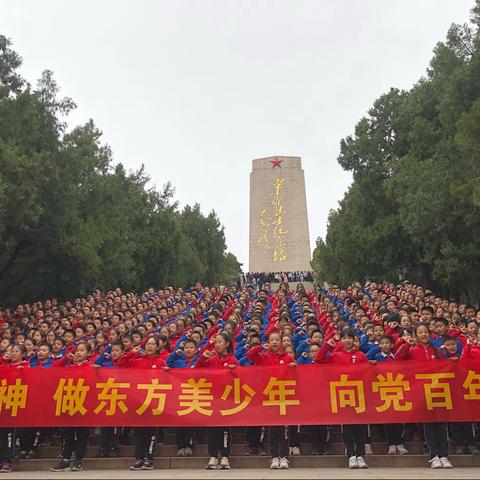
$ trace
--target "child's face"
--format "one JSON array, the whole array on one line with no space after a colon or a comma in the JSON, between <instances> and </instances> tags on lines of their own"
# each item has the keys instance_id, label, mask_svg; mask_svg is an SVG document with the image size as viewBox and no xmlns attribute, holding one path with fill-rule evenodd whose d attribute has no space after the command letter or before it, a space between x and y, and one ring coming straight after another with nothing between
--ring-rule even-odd
<instances>
[{"instance_id":1,"label":"child's face","mask_svg":"<svg viewBox=\"0 0 480 480\"><path fill-rule=\"evenodd\" d=\"M282 344L285 349L288 346L292 345L292 342L290 337L288 336L284 336L282 339Z\"/></svg>"},{"instance_id":2,"label":"child's face","mask_svg":"<svg viewBox=\"0 0 480 480\"><path fill-rule=\"evenodd\" d=\"M354 338L353 338L349 336L342 336L340 340L343 347L348 350L352 349L354 346Z\"/></svg>"},{"instance_id":3,"label":"child's face","mask_svg":"<svg viewBox=\"0 0 480 480\"><path fill-rule=\"evenodd\" d=\"M292 345L290 345L285 349L285 353L286 353L291 356L294 357L295 357L295 353L294 349Z\"/></svg>"},{"instance_id":4,"label":"child's face","mask_svg":"<svg viewBox=\"0 0 480 480\"><path fill-rule=\"evenodd\" d=\"M185 344L184 349L184 353L187 358L190 358L194 356L196 352L196 347L193 342L189 342Z\"/></svg>"},{"instance_id":5,"label":"child's face","mask_svg":"<svg viewBox=\"0 0 480 480\"><path fill-rule=\"evenodd\" d=\"M429 330L425 325L424 327L423 325L418 327L416 332L416 336L419 341L424 344L428 343L429 335Z\"/></svg>"},{"instance_id":6,"label":"child's face","mask_svg":"<svg viewBox=\"0 0 480 480\"><path fill-rule=\"evenodd\" d=\"M309 351L309 357L313 360L314 360L320 349L320 346L317 344L311 344Z\"/></svg>"},{"instance_id":7,"label":"child's face","mask_svg":"<svg viewBox=\"0 0 480 480\"><path fill-rule=\"evenodd\" d=\"M156 352L157 348L157 344L154 338L150 338L145 344L144 349L146 355L153 356Z\"/></svg>"},{"instance_id":8,"label":"child's face","mask_svg":"<svg viewBox=\"0 0 480 480\"><path fill-rule=\"evenodd\" d=\"M412 334L408 331L404 331L402 334L402 338L406 340L410 340L408 339L412 338Z\"/></svg>"},{"instance_id":9,"label":"child's face","mask_svg":"<svg viewBox=\"0 0 480 480\"><path fill-rule=\"evenodd\" d=\"M382 339L379 344L380 348L382 352L387 354L390 353L392 347L392 343L387 339Z\"/></svg>"},{"instance_id":10,"label":"child's face","mask_svg":"<svg viewBox=\"0 0 480 480\"><path fill-rule=\"evenodd\" d=\"M279 334L275 333L270 335L268 341L270 348L275 352L279 350L281 343L281 339Z\"/></svg>"},{"instance_id":11,"label":"child's face","mask_svg":"<svg viewBox=\"0 0 480 480\"><path fill-rule=\"evenodd\" d=\"M388 324L391 329L396 329L398 326L398 322L396 321L389 321Z\"/></svg>"},{"instance_id":12,"label":"child's face","mask_svg":"<svg viewBox=\"0 0 480 480\"><path fill-rule=\"evenodd\" d=\"M373 329L374 338L378 341L379 338L384 334L384 330L382 326L375 326Z\"/></svg>"},{"instance_id":13,"label":"child's face","mask_svg":"<svg viewBox=\"0 0 480 480\"><path fill-rule=\"evenodd\" d=\"M198 332L194 332L191 334L191 338L197 342L197 345L200 345L202 339L202 335Z\"/></svg>"},{"instance_id":14,"label":"child's face","mask_svg":"<svg viewBox=\"0 0 480 480\"><path fill-rule=\"evenodd\" d=\"M311 339L311 343L320 345L323 341L323 336L321 332L314 332L312 335Z\"/></svg>"},{"instance_id":15,"label":"child's face","mask_svg":"<svg viewBox=\"0 0 480 480\"><path fill-rule=\"evenodd\" d=\"M442 336L446 334L448 327L442 322L436 322L435 325L435 332L440 336Z\"/></svg>"},{"instance_id":16,"label":"child's face","mask_svg":"<svg viewBox=\"0 0 480 480\"><path fill-rule=\"evenodd\" d=\"M126 337L124 337L122 341L123 344L125 349L128 350L130 350L133 346L132 340L130 338Z\"/></svg>"},{"instance_id":17,"label":"child's face","mask_svg":"<svg viewBox=\"0 0 480 480\"><path fill-rule=\"evenodd\" d=\"M52 348L52 349L55 354L57 354L61 352L63 348L63 344L62 342L57 340L58 341L54 341Z\"/></svg>"},{"instance_id":18,"label":"child's face","mask_svg":"<svg viewBox=\"0 0 480 480\"><path fill-rule=\"evenodd\" d=\"M227 344L223 336L218 335L215 339L215 350L217 353L218 354L222 354L226 353L227 349Z\"/></svg>"},{"instance_id":19,"label":"child's face","mask_svg":"<svg viewBox=\"0 0 480 480\"><path fill-rule=\"evenodd\" d=\"M43 345L39 347L37 355L39 360L42 361L43 361L47 360L50 354L49 348Z\"/></svg>"},{"instance_id":20,"label":"child's face","mask_svg":"<svg viewBox=\"0 0 480 480\"><path fill-rule=\"evenodd\" d=\"M122 348L118 345L113 345L111 349L111 356L113 360L118 360L122 355L124 353Z\"/></svg>"},{"instance_id":21,"label":"child's face","mask_svg":"<svg viewBox=\"0 0 480 480\"><path fill-rule=\"evenodd\" d=\"M478 331L478 328L475 322L469 322L466 329L468 334L473 335L477 335Z\"/></svg>"},{"instance_id":22,"label":"child's face","mask_svg":"<svg viewBox=\"0 0 480 480\"><path fill-rule=\"evenodd\" d=\"M411 322L409 317L408 316L404 316L401 318L400 325L403 328L407 328L411 326Z\"/></svg>"},{"instance_id":23,"label":"child's face","mask_svg":"<svg viewBox=\"0 0 480 480\"><path fill-rule=\"evenodd\" d=\"M22 352L18 347L14 346L13 346L10 351L10 360L13 362L18 362L22 360L23 353Z\"/></svg>"},{"instance_id":24,"label":"child's face","mask_svg":"<svg viewBox=\"0 0 480 480\"><path fill-rule=\"evenodd\" d=\"M78 345L75 351L75 361L79 363L87 359L88 355L88 351L86 346L85 344L82 344Z\"/></svg>"},{"instance_id":25,"label":"child's face","mask_svg":"<svg viewBox=\"0 0 480 480\"><path fill-rule=\"evenodd\" d=\"M457 345L455 340L446 340L443 345L448 354L452 356L457 355Z\"/></svg>"},{"instance_id":26,"label":"child's face","mask_svg":"<svg viewBox=\"0 0 480 480\"><path fill-rule=\"evenodd\" d=\"M64 340L68 343L72 342L74 337L72 333L70 332L66 332L64 335Z\"/></svg>"}]
</instances>

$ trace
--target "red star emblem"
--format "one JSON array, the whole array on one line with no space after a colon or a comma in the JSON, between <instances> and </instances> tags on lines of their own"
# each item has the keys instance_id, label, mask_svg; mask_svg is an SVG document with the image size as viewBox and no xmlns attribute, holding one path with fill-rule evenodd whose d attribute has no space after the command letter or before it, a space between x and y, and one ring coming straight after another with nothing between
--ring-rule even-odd
<instances>
[{"instance_id":1,"label":"red star emblem","mask_svg":"<svg viewBox=\"0 0 480 480\"><path fill-rule=\"evenodd\" d=\"M283 160L280 160L276 158L277 159L271 160L269 161L273 164L272 168L279 167L281 168L281 164Z\"/></svg>"}]
</instances>

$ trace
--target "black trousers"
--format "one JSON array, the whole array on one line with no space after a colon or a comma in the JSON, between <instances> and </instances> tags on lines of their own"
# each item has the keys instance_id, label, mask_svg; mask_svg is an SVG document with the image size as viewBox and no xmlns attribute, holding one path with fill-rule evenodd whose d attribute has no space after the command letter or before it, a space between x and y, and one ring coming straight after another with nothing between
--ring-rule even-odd
<instances>
[{"instance_id":1,"label":"black trousers","mask_svg":"<svg viewBox=\"0 0 480 480\"><path fill-rule=\"evenodd\" d=\"M132 427L120 427L120 430L119 443L126 444L128 441L128 437L132 429Z\"/></svg>"},{"instance_id":2,"label":"black trousers","mask_svg":"<svg viewBox=\"0 0 480 480\"><path fill-rule=\"evenodd\" d=\"M183 449L188 447L193 449L193 444L194 430L190 428L186 427L180 427L176 429L176 437L177 449Z\"/></svg>"},{"instance_id":3,"label":"black trousers","mask_svg":"<svg viewBox=\"0 0 480 480\"><path fill-rule=\"evenodd\" d=\"M347 457L356 456L365 456L365 445L368 433L368 426L364 424L359 424L355 425L342 425L342 432L344 444L345 444Z\"/></svg>"},{"instance_id":4,"label":"black trousers","mask_svg":"<svg viewBox=\"0 0 480 480\"><path fill-rule=\"evenodd\" d=\"M247 439L248 447L252 449L264 449L264 445L265 427L250 426L252 427L247 427L246 434Z\"/></svg>"},{"instance_id":5,"label":"black trousers","mask_svg":"<svg viewBox=\"0 0 480 480\"><path fill-rule=\"evenodd\" d=\"M31 428L21 428L17 430L17 434L19 437L20 443L20 447L21 451L25 451L26 452L31 451L35 451L38 446L41 433L41 429Z\"/></svg>"},{"instance_id":6,"label":"black trousers","mask_svg":"<svg viewBox=\"0 0 480 480\"><path fill-rule=\"evenodd\" d=\"M289 443L288 435L289 427L281 426L276 426L274 427L270 427L270 445L271 455L274 459L276 457L282 458L288 456L288 449Z\"/></svg>"},{"instance_id":7,"label":"black trousers","mask_svg":"<svg viewBox=\"0 0 480 480\"><path fill-rule=\"evenodd\" d=\"M230 428L226 427L211 427L207 429L207 433L208 451L210 457L216 457L220 454L221 457L230 457L231 439L231 433Z\"/></svg>"},{"instance_id":8,"label":"black trousers","mask_svg":"<svg viewBox=\"0 0 480 480\"><path fill-rule=\"evenodd\" d=\"M385 424L384 427L385 432L386 442L388 446L404 444L403 433L404 428L402 424Z\"/></svg>"},{"instance_id":9,"label":"black trousers","mask_svg":"<svg viewBox=\"0 0 480 480\"><path fill-rule=\"evenodd\" d=\"M444 457L448 456L448 423L424 423L424 432L425 440L429 449L431 458L434 458L435 456Z\"/></svg>"},{"instance_id":10,"label":"black trousers","mask_svg":"<svg viewBox=\"0 0 480 480\"><path fill-rule=\"evenodd\" d=\"M325 425L316 425L308 427L311 433L311 442L314 449L318 450L324 447L328 446L329 440L329 436L328 427Z\"/></svg>"},{"instance_id":11,"label":"black trousers","mask_svg":"<svg viewBox=\"0 0 480 480\"><path fill-rule=\"evenodd\" d=\"M288 428L288 432L289 446L292 447L300 447L301 443L301 426L289 426Z\"/></svg>"},{"instance_id":12,"label":"black trousers","mask_svg":"<svg viewBox=\"0 0 480 480\"><path fill-rule=\"evenodd\" d=\"M135 456L137 460L148 460L153 461L156 443L157 435L157 428L153 427L135 427L134 430Z\"/></svg>"},{"instance_id":13,"label":"black trousers","mask_svg":"<svg viewBox=\"0 0 480 480\"><path fill-rule=\"evenodd\" d=\"M4 428L0 428L0 462L6 462L11 463L12 458L15 444L14 429Z\"/></svg>"},{"instance_id":14,"label":"black trousers","mask_svg":"<svg viewBox=\"0 0 480 480\"><path fill-rule=\"evenodd\" d=\"M63 429L63 448L62 453L63 459L69 460L75 451L76 459L80 461L84 458L89 436L89 427L68 427Z\"/></svg>"},{"instance_id":15,"label":"black trousers","mask_svg":"<svg viewBox=\"0 0 480 480\"><path fill-rule=\"evenodd\" d=\"M474 432L473 425L470 423L453 422L455 423L449 423L449 427L452 438L457 446L467 447L475 445Z\"/></svg>"},{"instance_id":16,"label":"black trousers","mask_svg":"<svg viewBox=\"0 0 480 480\"><path fill-rule=\"evenodd\" d=\"M101 427L101 435L102 439L101 444L101 449L105 451L105 452L118 449L118 445L120 432L120 427Z\"/></svg>"}]
</instances>

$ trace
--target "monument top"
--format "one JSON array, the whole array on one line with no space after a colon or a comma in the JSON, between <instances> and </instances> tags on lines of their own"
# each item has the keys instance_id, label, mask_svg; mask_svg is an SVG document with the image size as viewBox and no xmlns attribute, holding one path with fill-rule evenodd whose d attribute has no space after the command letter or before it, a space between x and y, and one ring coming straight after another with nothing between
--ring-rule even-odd
<instances>
[{"instance_id":1,"label":"monument top","mask_svg":"<svg viewBox=\"0 0 480 480\"><path fill-rule=\"evenodd\" d=\"M297 168L301 169L301 158L293 156L274 156L270 157L266 157L252 160L252 170L263 169L271 169L276 167L280 168Z\"/></svg>"}]
</instances>

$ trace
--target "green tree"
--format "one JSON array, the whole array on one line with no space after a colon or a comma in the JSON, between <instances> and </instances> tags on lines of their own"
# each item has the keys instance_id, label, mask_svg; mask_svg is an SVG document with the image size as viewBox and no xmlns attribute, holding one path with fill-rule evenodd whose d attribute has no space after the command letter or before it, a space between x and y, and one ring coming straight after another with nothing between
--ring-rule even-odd
<instances>
[{"instance_id":1,"label":"green tree","mask_svg":"<svg viewBox=\"0 0 480 480\"><path fill-rule=\"evenodd\" d=\"M437 45L425 78L420 79L411 90L403 92L393 89L378 99L368 114L355 128L355 135L342 140L339 161L342 167L353 172L353 182L337 210L330 213L326 240L318 239L313 258L314 269L323 279L345 283L358 279L370 278L397 281L405 276L433 287L440 293L478 302L480 298L480 217L478 210L480 193L480 53L479 46L480 4L477 0L469 24L451 26L446 41Z\"/></svg>"},{"instance_id":2,"label":"green tree","mask_svg":"<svg viewBox=\"0 0 480 480\"><path fill-rule=\"evenodd\" d=\"M105 289L118 287L142 290L152 285L160 287L169 284L186 287L196 281L212 284L233 276L239 265L234 256L227 253L223 227L214 212L204 217L199 205L187 206L180 212L174 197L174 189L168 182L160 192L150 186L150 179L143 167L135 172L127 172L121 164L114 165L110 148L102 142L102 134L92 120L67 132L64 118L76 106L71 99L59 97L59 89L50 71L44 72L34 90L17 74L22 62L5 37L0 36L0 298L3 304L52 296L69 297L97 287Z\"/></svg>"}]
</instances>

